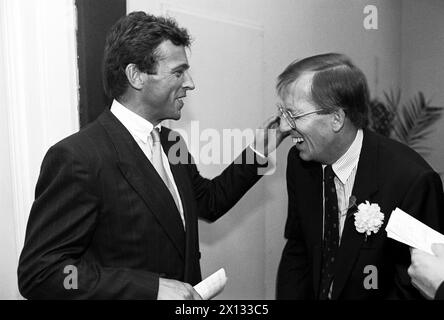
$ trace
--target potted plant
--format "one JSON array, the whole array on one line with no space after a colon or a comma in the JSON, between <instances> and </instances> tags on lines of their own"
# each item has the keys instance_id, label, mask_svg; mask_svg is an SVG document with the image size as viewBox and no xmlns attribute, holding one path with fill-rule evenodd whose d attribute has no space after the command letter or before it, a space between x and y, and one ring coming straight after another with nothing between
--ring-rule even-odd
<instances>
[{"instance_id":1,"label":"potted plant","mask_svg":"<svg viewBox=\"0 0 444 320\"><path fill-rule=\"evenodd\" d=\"M432 125L436 123L441 117L443 108L438 106L433 106L430 100L426 100L423 93L419 92L411 99L406 102L400 107L401 95L400 89L395 92L392 90L388 93L384 92L384 100L376 99L371 100L370 105L369 124L369 128L378 133L399 141L409 146L423 156L429 155L430 149L422 143L432 130Z\"/></svg>"}]
</instances>

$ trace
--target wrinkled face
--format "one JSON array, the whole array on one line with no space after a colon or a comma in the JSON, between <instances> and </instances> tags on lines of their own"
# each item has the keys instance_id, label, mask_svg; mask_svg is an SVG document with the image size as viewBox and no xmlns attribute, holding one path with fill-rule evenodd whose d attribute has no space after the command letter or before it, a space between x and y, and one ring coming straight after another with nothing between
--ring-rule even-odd
<instances>
[{"instance_id":1,"label":"wrinkled face","mask_svg":"<svg viewBox=\"0 0 444 320\"><path fill-rule=\"evenodd\" d=\"M157 74L148 76L148 80L144 85L143 90L143 96L144 104L150 107L153 118L160 122L160 121L167 119L179 120L181 116L181 110L184 105L183 99L186 95L187 90L193 90L195 87L188 70L189 66L184 46L177 46L168 40L161 43L157 49L161 57L158 62Z\"/></svg>"},{"instance_id":2,"label":"wrinkled face","mask_svg":"<svg viewBox=\"0 0 444 320\"><path fill-rule=\"evenodd\" d=\"M286 120L281 116L280 129L283 131L291 131L292 139L300 153L299 154L300 158L305 161L316 161L325 164L329 163L332 155L334 154L333 146L334 133L332 125L333 114L322 114L312 113L293 120L297 129L292 129ZM290 84L281 97L284 106L296 117L299 115L321 109L311 101L311 85L314 72L302 74L293 84Z\"/></svg>"}]
</instances>

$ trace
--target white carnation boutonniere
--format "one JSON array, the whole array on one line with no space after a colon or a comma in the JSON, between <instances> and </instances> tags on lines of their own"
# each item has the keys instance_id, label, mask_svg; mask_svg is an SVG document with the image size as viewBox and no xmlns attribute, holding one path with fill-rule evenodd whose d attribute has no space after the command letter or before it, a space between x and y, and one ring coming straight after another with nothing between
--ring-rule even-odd
<instances>
[{"instance_id":1,"label":"white carnation boutonniere","mask_svg":"<svg viewBox=\"0 0 444 320\"><path fill-rule=\"evenodd\" d=\"M372 232L376 234L379 230L383 223L384 219L384 214L380 210L379 205L375 203L371 203L367 200L365 203L361 203L358 207L358 212L354 213L355 219L355 226L357 231L361 233L365 233L365 240L367 240L367 236L371 235Z\"/></svg>"}]
</instances>

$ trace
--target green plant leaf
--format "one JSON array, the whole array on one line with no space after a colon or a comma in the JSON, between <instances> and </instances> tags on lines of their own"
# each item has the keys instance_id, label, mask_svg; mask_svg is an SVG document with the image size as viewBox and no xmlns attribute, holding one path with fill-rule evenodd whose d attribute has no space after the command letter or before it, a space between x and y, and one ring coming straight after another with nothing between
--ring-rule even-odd
<instances>
[{"instance_id":1,"label":"green plant leaf","mask_svg":"<svg viewBox=\"0 0 444 320\"><path fill-rule=\"evenodd\" d=\"M428 154L429 148L422 145L424 140L432 131L431 126L439 120L442 114L443 109L442 107L432 106L430 100L426 100L423 93L419 92L415 97L403 105L401 109L397 111L397 116L393 124L393 132L395 137L400 141L408 145L423 155ZM391 95L386 95L387 104L392 106L399 102L399 95L389 94Z\"/></svg>"}]
</instances>

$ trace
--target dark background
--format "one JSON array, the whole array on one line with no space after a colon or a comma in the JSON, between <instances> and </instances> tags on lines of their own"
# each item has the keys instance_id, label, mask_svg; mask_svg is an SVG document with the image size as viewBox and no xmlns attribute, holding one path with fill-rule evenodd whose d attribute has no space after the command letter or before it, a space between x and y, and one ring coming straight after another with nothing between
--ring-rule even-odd
<instances>
[{"instance_id":1,"label":"dark background","mask_svg":"<svg viewBox=\"0 0 444 320\"><path fill-rule=\"evenodd\" d=\"M106 35L111 26L121 17L126 15L126 0L76 0L77 14L78 19L77 42L78 65L79 71L79 111L80 127L84 127L87 124L96 119L103 110L110 107L113 100L105 96L102 83L102 61Z\"/></svg>"}]
</instances>

